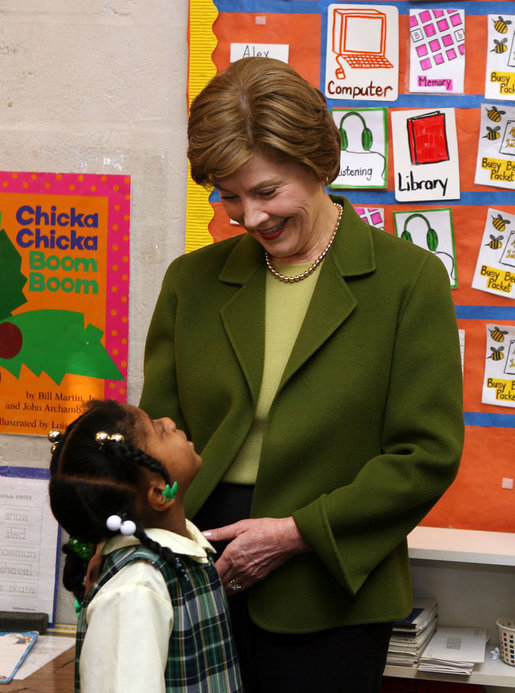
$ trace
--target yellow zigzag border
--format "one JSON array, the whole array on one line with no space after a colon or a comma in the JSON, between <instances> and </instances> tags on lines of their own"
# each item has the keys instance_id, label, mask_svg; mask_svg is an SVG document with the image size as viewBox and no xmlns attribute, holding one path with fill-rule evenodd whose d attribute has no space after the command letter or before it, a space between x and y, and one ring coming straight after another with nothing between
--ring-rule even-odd
<instances>
[{"instance_id":1,"label":"yellow zigzag border","mask_svg":"<svg viewBox=\"0 0 515 693\"><path fill-rule=\"evenodd\" d=\"M189 11L189 59L188 88L189 104L216 73L216 68L211 58L217 44L217 40L212 28L214 23L218 16L218 11L212 0L190 0ZM208 230L208 226L214 215L209 200L209 193L203 188L192 181L188 163L185 245L185 252L189 252L212 243L212 238Z\"/></svg>"}]
</instances>

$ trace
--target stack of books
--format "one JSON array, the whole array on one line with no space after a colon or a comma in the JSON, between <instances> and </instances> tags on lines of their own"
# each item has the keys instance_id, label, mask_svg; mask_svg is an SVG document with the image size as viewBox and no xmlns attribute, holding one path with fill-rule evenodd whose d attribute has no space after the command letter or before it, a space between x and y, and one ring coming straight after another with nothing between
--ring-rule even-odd
<instances>
[{"instance_id":1,"label":"stack of books","mask_svg":"<svg viewBox=\"0 0 515 693\"><path fill-rule=\"evenodd\" d=\"M422 671L469 676L476 665L485 661L485 652L488 639L487 629L481 628L475 628L439 627L420 658L418 669Z\"/></svg>"},{"instance_id":2,"label":"stack of books","mask_svg":"<svg viewBox=\"0 0 515 693\"><path fill-rule=\"evenodd\" d=\"M406 666L411 666L417 664L431 637L435 632L437 625L437 602L433 599L415 599L412 612L407 618L394 623L387 656L387 664Z\"/></svg>"}]
</instances>

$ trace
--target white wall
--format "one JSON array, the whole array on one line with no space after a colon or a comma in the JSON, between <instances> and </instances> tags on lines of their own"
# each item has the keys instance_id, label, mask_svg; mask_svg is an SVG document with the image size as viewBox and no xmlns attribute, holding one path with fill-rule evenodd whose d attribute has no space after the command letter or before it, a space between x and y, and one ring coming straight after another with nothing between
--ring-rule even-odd
<instances>
[{"instance_id":1,"label":"white wall","mask_svg":"<svg viewBox=\"0 0 515 693\"><path fill-rule=\"evenodd\" d=\"M183 252L187 164L186 160L187 0L0 0L0 169L5 170L128 174L132 177L131 220L130 330L128 396L130 403L138 402L141 389L144 339L164 270L173 258ZM0 434L0 464L47 467L50 447L45 437ZM62 588L58 601L57 621L74 622L71 601Z\"/></svg>"}]
</instances>

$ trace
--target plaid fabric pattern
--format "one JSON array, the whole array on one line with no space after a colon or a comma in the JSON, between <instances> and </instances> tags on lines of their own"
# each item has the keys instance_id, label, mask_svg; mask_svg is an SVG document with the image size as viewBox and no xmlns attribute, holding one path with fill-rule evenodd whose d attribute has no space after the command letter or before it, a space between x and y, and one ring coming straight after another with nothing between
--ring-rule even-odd
<instances>
[{"instance_id":1,"label":"plaid fabric pattern","mask_svg":"<svg viewBox=\"0 0 515 693\"><path fill-rule=\"evenodd\" d=\"M130 562L141 560L149 562L163 573L174 609L174 624L170 639L168 662L165 672L166 692L171 693L240 693L242 689L235 646L232 640L226 596L211 557L207 564L202 564L183 556L177 556L174 567L146 548L132 547L113 552L106 558L102 573L88 595L80 614L77 630L75 672L75 691L80 693L79 660L87 626L85 616L87 606L99 590L109 579Z\"/></svg>"}]
</instances>

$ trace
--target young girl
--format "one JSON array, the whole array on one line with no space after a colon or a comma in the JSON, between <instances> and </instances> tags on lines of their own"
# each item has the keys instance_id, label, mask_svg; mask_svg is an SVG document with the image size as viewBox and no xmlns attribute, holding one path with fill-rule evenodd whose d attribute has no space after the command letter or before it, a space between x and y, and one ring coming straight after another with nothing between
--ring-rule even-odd
<instances>
[{"instance_id":1,"label":"young girl","mask_svg":"<svg viewBox=\"0 0 515 693\"><path fill-rule=\"evenodd\" d=\"M63 582L80 603L76 660L76 691L83 693L128 693L184 691L229 693L241 691L240 677L226 609L226 597L211 557L213 549L196 527L184 517L184 494L201 465L201 459L191 444L170 418L152 420L139 408L110 401L90 401L84 414L67 427L64 435L54 430L49 435L52 445L50 496L52 512L71 537L63 549L66 555ZM86 595L84 585L88 564L97 544L104 542L99 577Z\"/></svg>"}]
</instances>

